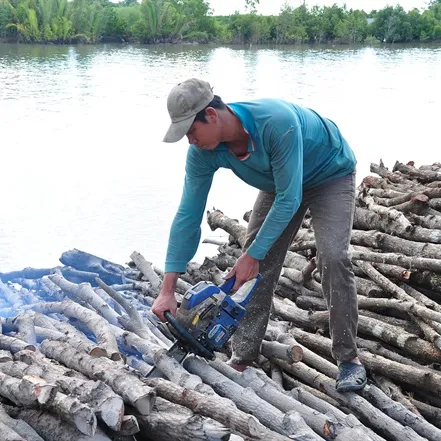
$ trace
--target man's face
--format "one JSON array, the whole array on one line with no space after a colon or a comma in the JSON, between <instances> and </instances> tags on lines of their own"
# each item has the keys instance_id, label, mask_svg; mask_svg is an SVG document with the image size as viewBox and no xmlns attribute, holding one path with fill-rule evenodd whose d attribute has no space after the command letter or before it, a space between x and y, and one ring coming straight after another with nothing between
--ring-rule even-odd
<instances>
[{"instance_id":1,"label":"man's face","mask_svg":"<svg viewBox=\"0 0 441 441\"><path fill-rule=\"evenodd\" d=\"M206 111L206 119L208 122L195 121L190 128L186 135L190 144L193 144L201 150L213 150L221 143L217 112L213 108L208 108Z\"/></svg>"}]
</instances>

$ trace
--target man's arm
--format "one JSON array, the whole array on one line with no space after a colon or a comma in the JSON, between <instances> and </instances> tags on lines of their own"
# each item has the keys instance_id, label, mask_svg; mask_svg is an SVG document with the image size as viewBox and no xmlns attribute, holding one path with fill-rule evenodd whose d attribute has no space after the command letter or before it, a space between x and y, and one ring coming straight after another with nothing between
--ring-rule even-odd
<instances>
[{"instance_id":1,"label":"man's arm","mask_svg":"<svg viewBox=\"0 0 441 441\"><path fill-rule=\"evenodd\" d=\"M160 294L152 306L152 310L160 319L164 320L163 312L170 310L175 316L177 304L174 295L177 281L180 273L185 273L187 264L193 257L199 244L201 233L201 224L208 195L216 168L203 158L204 153L198 152L194 146L190 146L186 164L186 173L181 201L171 227L167 251L164 279Z\"/></svg>"},{"instance_id":2,"label":"man's arm","mask_svg":"<svg viewBox=\"0 0 441 441\"><path fill-rule=\"evenodd\" d=\"M289 223L301 204L303 187L303 138L299 119L295 112L284 109L273 116L274 120L266 130L263 141L268 144L271 157L271 162L276 190L275 200L255 239L248 249L247 254L258 260L262 260L275 242L280 236Z\"/></svg>"}]
</instances>

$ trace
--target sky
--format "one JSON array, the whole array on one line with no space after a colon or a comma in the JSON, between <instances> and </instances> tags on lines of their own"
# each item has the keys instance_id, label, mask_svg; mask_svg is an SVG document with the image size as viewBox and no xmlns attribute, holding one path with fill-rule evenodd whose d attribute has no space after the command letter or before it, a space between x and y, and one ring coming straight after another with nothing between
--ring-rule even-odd
<instances>
[{"instance_id":1,"label":"sky","mask_svg":"<svg viewBox=\"0 0 441 441\"><path fill-rule=\"evenodd\" d=\"M331 6L334 4L341 6L346 5L348 9L363 9L367 12L376 9L382 9L387 6L394 6L398 4L406 10L410 10L416 8L423 10L426 6L429 0L348 0L344 1L338 0L306 0L306 4L310 7L315 5L324 6ZM213 10L215 15L228 15L233 14L237 9L241 12L245 12L245 0L209 0L210 5ZM260 0L260 4L258 7L258 13L266 15L277 15L284 4L287 3L291 6L296 7L302 4L304 0Z\"/></svg>"}]
</instances>

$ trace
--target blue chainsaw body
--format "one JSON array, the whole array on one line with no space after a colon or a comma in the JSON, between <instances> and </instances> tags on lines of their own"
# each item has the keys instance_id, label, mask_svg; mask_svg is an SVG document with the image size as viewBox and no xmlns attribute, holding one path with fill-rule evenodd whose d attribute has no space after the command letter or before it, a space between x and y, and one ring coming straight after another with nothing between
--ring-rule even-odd
<instances>
[{"instance_id":1,"label":"blue chainsaw body","mask_svg":"<svg viewBox=\"0 0 441 441\"><path fill-rule=\"evenodd\" d=\"M246 283L233 295L229 295L235 283L235 278L230 279L220 286L215 285L210 282L201 281L186 291L175 319L170 313L166 316L171 326L171 330L181 344L185 346L186 350L209 359L214 359L214 351L221 351L237 329L246 312L246 307L261 279L261 275L259 273L256 278Z\"/></svg>"}]
</instances>

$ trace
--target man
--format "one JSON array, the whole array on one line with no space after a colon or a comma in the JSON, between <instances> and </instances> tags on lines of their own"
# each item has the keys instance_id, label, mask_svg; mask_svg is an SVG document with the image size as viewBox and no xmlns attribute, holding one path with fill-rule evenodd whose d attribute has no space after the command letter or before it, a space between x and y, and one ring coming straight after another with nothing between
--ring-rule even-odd
<instances>
[{"instance_id":1,"label":"man","mask_svg":"<svg viewBox=\"0 0 441 441\"><path fill-rule=\"evenodd\" d=\"M297 232L308 208L312 217L317 247L317 257L323 290L330 312L330 329L332 340L332 353L339 366L337 390L342 392L362 389L366 383L366 371L357 356L356 337L358 322L358 310L355 281L348 249L350 240L355 202L355 156L335 124L311 110L283 100L270 99L224 104L220 97L214 95L208 82L193 78L176 85L169 94L167 104L172 123L163 142L176 142L187 135L190 145L187 156L185 180L181 202L171 228L162 289L153 306L153 312L163 321L163 312L169 310L175 315L177 307L174 292L179 274L185 272L187 263L193 258L199 244L203 214L214 173L220 167L231 169L242 180L260 190L251 214L244 251L226 278L236 277L234 290L261 272L263 278L247 307L247 313L240 327L232 337L232 357L229 364L239 371L243 371L257 356L268 323L273 293L278 281L287 251Z\"/></svg>"}]
</instances>

